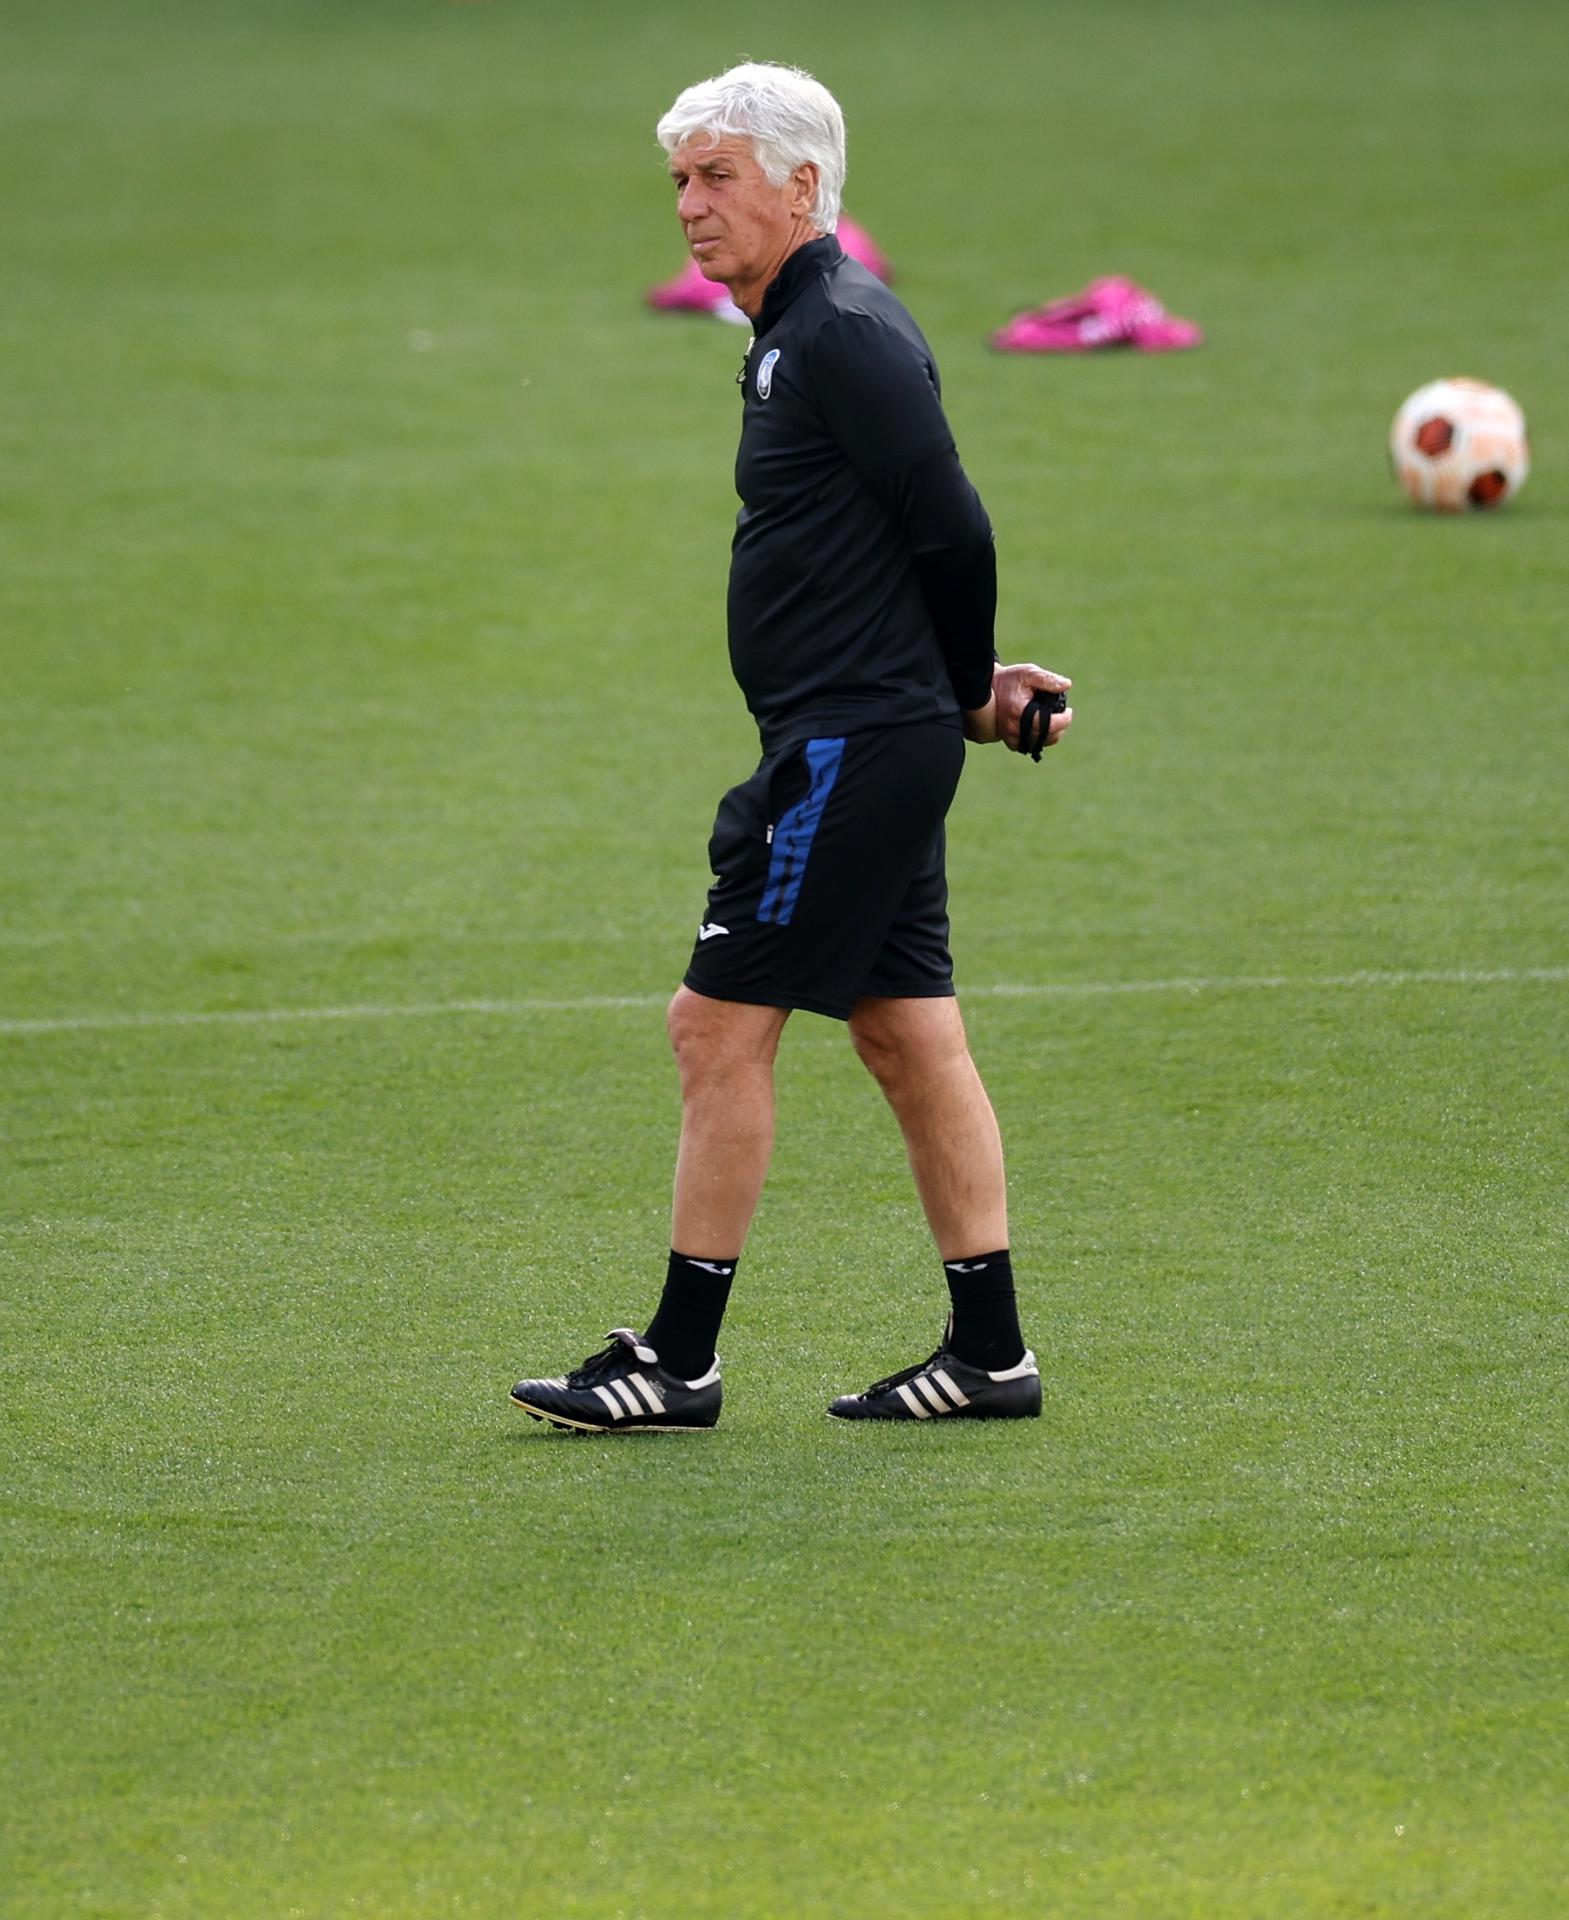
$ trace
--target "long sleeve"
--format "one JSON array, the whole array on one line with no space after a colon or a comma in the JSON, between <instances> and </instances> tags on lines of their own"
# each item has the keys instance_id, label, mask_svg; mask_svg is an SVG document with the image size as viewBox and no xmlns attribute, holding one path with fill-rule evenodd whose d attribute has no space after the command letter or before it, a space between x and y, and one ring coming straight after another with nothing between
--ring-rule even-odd
<instances>
[{"instance_id":1,"label":"long sleeve","mask_svg":"<svg viewBox=\"0 0 1569 1920\"><path fill-rule=\"evenodd\" d=\"M993 531L985 509L961 465L942 406L934 367L912 344L868 316L844 312L818 330L812 352L815 393L829 429L850 464L899 529L936 632L958 703L965 708L981 707L989 697L993 670L997 577Z\"/></svg>"}]
</instances>

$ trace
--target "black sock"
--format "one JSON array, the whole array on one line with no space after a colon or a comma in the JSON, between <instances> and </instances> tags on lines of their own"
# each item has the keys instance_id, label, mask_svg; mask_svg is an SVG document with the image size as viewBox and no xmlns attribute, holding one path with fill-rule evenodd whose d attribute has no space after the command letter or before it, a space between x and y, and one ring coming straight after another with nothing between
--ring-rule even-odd
<instances>
[{"instance_id":1,"label":"black sock","mask_svg":"<svg viewBox=\"0 0 1569 1920\"><path fill-rule=\"evenodd\" d=\"M947 1345L964 1363L989 1371L999 1371L1018 1364L1026 1352L1018 1319L1010 1252L1006 1249L943 1262L952 1304L952 1317Z\"/></svg>"},{"instance_id":2,"label":"black sock","mask_svg":"<svg viewBox=\"0 0 1569 1920\"><path fill-rule=\"evenodd\" d=\"M660 1305L644 1337L656 1352L664 1369L683 1381L698 1378L713 1367L716 1343L738 1260L700 1260L671 1251Z\"/></svg>"}]
</instances>

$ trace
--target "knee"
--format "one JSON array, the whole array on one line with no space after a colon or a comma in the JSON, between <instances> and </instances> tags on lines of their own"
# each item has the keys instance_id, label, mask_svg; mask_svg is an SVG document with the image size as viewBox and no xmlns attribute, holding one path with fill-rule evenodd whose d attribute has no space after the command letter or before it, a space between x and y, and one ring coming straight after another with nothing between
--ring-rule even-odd
<instances>
[{"instance_id":1,"label":"knee","mask_svg":"<svg viewBox=\"0 0 1569 1920\"><path fill-rule=\"evenodd\" d=\"M684 1076L704 1054L705 1022L699 997L684 987L677 990L666 1010L666 1031L672 1050Z\"/></svg>"},{"instance_id":2,"label":"knee","mask_svg":"<svg viewBox=\"0 0 1569 1920\"><path fill-rule=\"evenodd\" d=\"M857 1055L881 1086L888 1088L897 1084L906 1070L908 1051L897 1029L876 1015L852 1014L849 1024L850 1039Z\"/></svg>"},{"instance_id":3,"label":"knee","mask_svg":"<svg viewBox=\"0 0 1569 1920\"><path fill-rule=\"evenodd\" d=\"M885 1092L892 1096L902 1087L963 1064L968 1058L967 1043L955 1003L948 998L914 1002L864 1002L853 1011L849 1023L850 1038L857 1054Z\"/></svg>"},{"instance_id":4,"label":"knee","mask_svg":"<svg viewBox=\"0 0 1569 1920\"><path fill-rule=\"evenodd\" d=\"M770 1072L785 1014L771 1008L719 1001L695 993L683 986L676 992L667 1009L667 1032L685 1088L759 1071Z\"/></svg>"}]
</instances>

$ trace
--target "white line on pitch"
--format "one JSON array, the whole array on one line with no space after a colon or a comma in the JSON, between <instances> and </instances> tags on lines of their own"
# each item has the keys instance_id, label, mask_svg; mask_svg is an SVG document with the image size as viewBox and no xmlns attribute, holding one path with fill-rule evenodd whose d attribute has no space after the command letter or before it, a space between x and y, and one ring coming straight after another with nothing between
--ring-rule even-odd
<instances>
[{"instance_id":1,"label":"white line on pitch","mask_svg":"<svg viewBox=\"0 0 1569 1920\"><path fill-rule=\"evenodd\" d=\"M318 1021L359 1022L472 1015L519 1018L537 1015L649 1010L665 1005L667 993L638 995L505 999L471 999L423 1003L221 1010L107 1013L24 1019L0 1019L0 1035L25 1036L67 1032L280 1024ZM1569 981L1569 966L1521 968L1374 970L1328 975L1215 976L1119 981L1004 983L962 989L961 1001L1131 995L1197 995L1228 992L1344 990L1429 985L1555 984Z\"/></svg>"},{"instance_id":2,"label":"white line on pitch","mask_svg":"<svg viewBox=\"0 0 1569 1920\"><path fill-rule=\"evenodd\" d=\"M1040 997L1050 995L1090 995L1184 993L1304 989L1347 989L1429 984L1476 985L1480 984L1551 983L1569 982L1569 966L1538 968L1368 970L1335 975L1304 975L1221 976L1109 982L1006 984L967 990L960 997Z\"/></svg>"},{"instance_id":3,"label":"white line on pitch","mask_svg":"<svg viewBox=\"0 0 1569 1920\"><path fill-rule=\"evenodd\" d=\"M223 1010L109 1013L34 1019L0 1019L0 1034L35 1034L70 1031L225 1025L255 1025L319 1021L338 1022L377 1021L404 1018L437 1018L464 1014L518 1017L539 1014L633 1010L662 1006L669 995L515 999L469 999L444 1002Z\"/></svg>"}]
</instances>

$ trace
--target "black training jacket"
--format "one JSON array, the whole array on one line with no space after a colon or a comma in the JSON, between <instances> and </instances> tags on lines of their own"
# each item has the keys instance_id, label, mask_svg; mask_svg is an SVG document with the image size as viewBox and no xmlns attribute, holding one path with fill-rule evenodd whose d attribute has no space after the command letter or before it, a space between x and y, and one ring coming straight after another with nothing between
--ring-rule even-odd
<instances>
[{"instance_id":1,"label":"black training jacket","mask_svg":"<svg viewBox=\"0 0 1569 1920\"><path fill-rule=\"evenodd\" d=\"M961 466L941 403L938 373L928 345L898 298L826 235L792 253L767 292L741 375L744 407L735 483L742 502L733 543L728 602L729 647L733 670L769 752L804 740L929 719L958 724L960 708L984 706L991 687L997 573L991 524Z\"/></svg>"}]
</instances>

